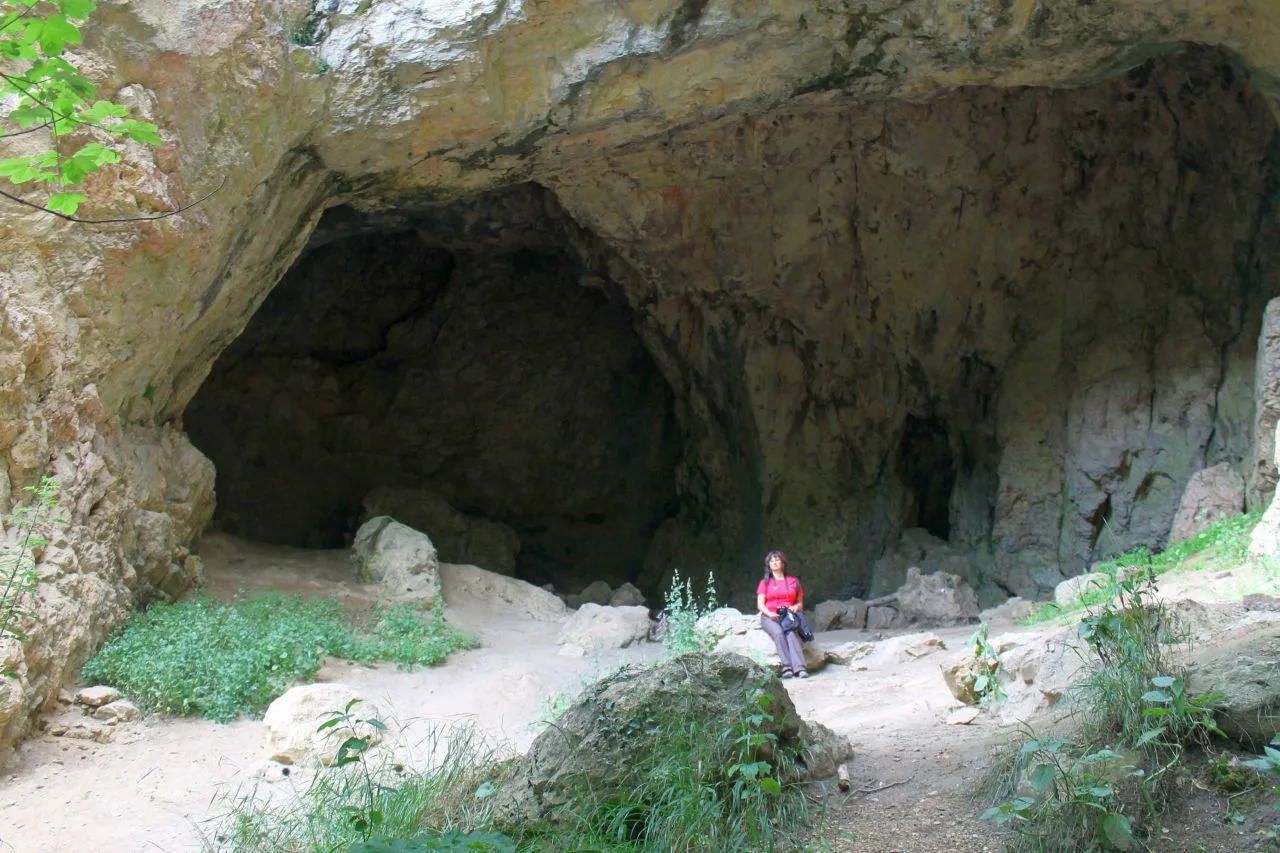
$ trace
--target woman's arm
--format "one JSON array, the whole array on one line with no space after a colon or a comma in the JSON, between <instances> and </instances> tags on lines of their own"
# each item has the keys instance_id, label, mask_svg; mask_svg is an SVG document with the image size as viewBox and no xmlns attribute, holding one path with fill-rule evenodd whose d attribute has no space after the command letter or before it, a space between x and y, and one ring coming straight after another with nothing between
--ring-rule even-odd
<instances>
[{"instance_id":1,"label":"woman's arm","mask_svg":"<svg viewBox=\"0 0 1280 853\"><path fill-rule=\"evenodd\" d=\"M765 595L762 593L757 595L757 608L759 613L767 618L777 620L778 616L775 611L771 611L766 607L765 600Z\"/></svg>"}]
</instances>

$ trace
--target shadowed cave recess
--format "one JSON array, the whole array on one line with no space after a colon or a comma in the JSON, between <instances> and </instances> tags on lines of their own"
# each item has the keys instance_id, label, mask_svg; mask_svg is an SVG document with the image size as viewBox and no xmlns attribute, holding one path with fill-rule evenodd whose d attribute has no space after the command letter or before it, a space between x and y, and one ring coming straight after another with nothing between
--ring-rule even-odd
<instances>
[{"instance_id":1,"label":"shadowed cave recess","mask_svg":"<svg viewBox=\"0 0 1280 853\"><path fill-rule=\"evenodd\" d=\"M572 593L595 579L637 583L656 604L673 568L697 578L714 569L731 602L748 602L765 549L784 548L814 599L892 591L910 560L945 553L990 604L1012 593L1035 598L1095 561L1139 545L1163 547L1182 491L1194 471L1225 461L1246 473L1252 463L1254 355L1263 306L1275 292L1277 145L1274 117L1227 58L1193 49L1082 89L959 90L927 103L827 103L690 128L579 160L523 183L441 205L409 201L330 209L306 250L216 366L183 417L186 431L218 468L215 528L256 540L305 547L344 547L367 516L387 513L431 533L445 560L468 561Z\"/></svg>"}]
</instances>

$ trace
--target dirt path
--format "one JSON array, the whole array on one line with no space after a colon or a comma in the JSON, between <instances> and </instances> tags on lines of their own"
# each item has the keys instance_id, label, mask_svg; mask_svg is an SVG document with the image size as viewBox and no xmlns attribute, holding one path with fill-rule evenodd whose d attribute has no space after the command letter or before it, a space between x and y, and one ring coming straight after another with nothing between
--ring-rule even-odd
<instances>
[{"instance_id":1,"label":"dirt path","mask_svg":"<svg viewBox=\"0 0 1280 853\"><path fill-rule=\"evenodd\" d=\"M972 627L933 631L945 646L919 656L907 651L913 640L846 631L820 635L823 644L880 640L871 654L849 666L829 666L810 680L785 682L802 714L848 736L856 746L851 793L828 798L821 835L829 841L812 849L916 853L1003 850L991 827L978 821L970 795L997 748L1016 734L1017 722L984 715L966 726L946 722L956 705L939 675L939 664L961 654ZM263 760L261 725L251 720L224 726L203 721L150 719L115 726L107 743L39 734L20 747L18 765L0 782L0 850L18 853L193 852L238 790L282 778L280 767ZM556 698L578 690L591 677L620 663L654 659L661 648L651 644L598 659L563 657L556 642L559 624L498 617L478 601L450 606L451 619L481 636L482 648L453 655L443 666L411 672L330 662L319 678L349 684L390 713L410 742L440 722L469 720L517 750L528 746ZM210 536L203 547L212 595L229 596L238 590L269 589L361 599L359 589L348 582L345 553L304 551L247 544ZM991 625L992 637L1013 627L1006 621Z\"/></svg>"}]
</instances>

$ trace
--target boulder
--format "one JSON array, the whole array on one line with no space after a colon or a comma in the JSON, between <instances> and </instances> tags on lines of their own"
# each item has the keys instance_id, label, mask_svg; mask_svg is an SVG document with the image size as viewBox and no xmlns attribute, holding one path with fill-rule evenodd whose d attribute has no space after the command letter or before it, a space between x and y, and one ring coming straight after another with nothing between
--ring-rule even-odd
<instances>
[{"instance_id":1,"label":"boulder","mask_svg":"<svg viewBox=\"0 0 1280 853\"><path fill-rule=\"evenodd\" d=\"M873 653L876 648L875 643L852 641L829 647L826 651L827 659L834 663L846 665L862 659Z\"/></svg>"},{"instance_id":2,"label":"boulder","mask_svg":"<svg viewBox=\"0 0 1280 853\"><path fill-rule=\"evenodd\" d=\"M841 627L848 610L846 603L842 601L825 601L820 603L814 608L812 616L812 630L817 631L826 631Z\"/></svg>"},{"instance_id":3,"label":"boulder","mask_svg":"<svg viewBox=\"0 0 1280 853\"><path fill-rule=\"evenodd\" d=\"M747 714L763 694L768 697L768 713L758 722L758 733L766 735L754 757L782 768L795 767L781 782L811 780L830 775L836 765L852 756L852 748L844 738L801 720L786 689L769 672L743 656L732 654L689 654L645 668L626 668L588 687L555 724L539 735L524 756L517 759L494 804L500 822L553 819L560 809L587 789L605 800L620 793L632 772L646 772L654 749L671 726L697 725L711 743L724 744L726 767L736 759L736 738Z\"/></svg>"},{"instance_id":4,"label":"boulder","mask_svg":"<svg viewBox=\"0 0 1280 853\"><path fill-rule=\"evenodd\" d=\"M609 599L608 604L615 607L638 606L645 604L645 598L642 592L636 587L629 583L624 583L614 591Z\"/></svg>"},{"instance_id":5,"label":"boulder","mask_svg":"<svg viewBox=\"0 0 1280 853\"><path fill-rule=\"evenodd\" d=\"M357 531L351 557L354 571L360 580L377 584L383 597L393 600L429 603L435 600L440 590L439 562L436 550L429 537L386 516L378 516L364 523Z\"/></svg>"},{"instance_id":6,"label":"boulder","mask_svg":"<svg viewBox=\"0 0 1280 853\"><path fill-rule=\"evenodd\" d=\"M121 693L116 689L109 686L100 685L83 688L75 693L75 702L93 708L97 708L113 702L121 698Z\"/></svg>"},{"instance_id":7,"label":"boulder","mask_svg":"<svg viewBox=\"0 0 1280 853\"><path fill-rule=\"evenodd\" d=\"M564 602L552 592L517 579L485 570L476 566L441 563L439 567L442 597L451 608L478 609L494 614L510 614L514 616L541 621L557 621L568 613Z\"/></svg>"},{"instance_id":8,"label":"boulder","mask_svg":"<svg viewBox=\"0 0 1280 853\"><path fill-rule=\"evenodd\" d=\"M753 630L760 630L760 616L754 613L745 614L731 607L721 607L699 618L695 624L697 631L714 643L729 635L741 635Z\"/></svg>"},{"instance_id":9,"label":"boulder","mask_svg":"<svg viewBox=\"0 0 1280 853\"><path fill-rule=\"evenodd\" d=\"M869 606L867 613L866 626L867 630L875 631L892 629L900 624L899 613L896 608L888 605Z\"/></svg>"},{"instance_id":10,"label":"boulder","mask_svg":"<svg viewBox=\"0 0 1280 853\"><path fill-rule=\"evenodd\" d=\"M514 573L521 544L518 535L507 525L484 518L467 515L454 508L443 496L429 489L380 486L369 492L362 502L365 518L390 516L415 529L426 533L436 547L441 561L457 564L475 565L490 571L506 575Z\"/></svg>"},{"instance_id":11,"label":"boulder","mask_svg":"<svg viewBox=\"0 0 1280 853\"><path fill-rule=\"evenodd\" d=\"M758 618L754 618L742 631L732 631L722 636L713 647L715 652L722 653L740 654L751 659L757 663L775 670L781 670L781 660L773 641L760 625ZM816 672L826 664L828 658L824 645L815 641L802 644L806 669L810 672Z\"/></svg>"},{"instance_id":12,"label":"boulder","mask_svg":"<svg viewBox=\"0 0 1280 853\"><path fill-rule=\"evenodd\" d=\"M139 714L138 708L130 702L123 700L116 700L95 708L92 715L95 719L110 723L126 722L135 719Z\"/></svg>"},{"instance_id":13,"label":"boulder","mask_svg":"<svg viewBox=\"0 0 1280 853\"><path fill-rule=\"evenodd\" d=\"M1245 500L1245 481L1230 464L1226 462L1195 472L1185 487L1169 534L1169 542L1179 542L1191 537L1221 520L1243 512Z\"/></svg>"},{"instance_id":14,"label":"boulder","mask_svg":"<svg viewBox=\"0 0 1280 853\"><path fill-rule=\"evenodd\" d=\"M563 644L576 646L586 649L607 649L624 648L644 641L648 638L651 626L647 608L641 606L619 607L606 606L587 602L582 605L569 619L562 630L559 641Z\"/></svg>"},{"instance_id":15,"label":"boulder","mask_svg":"<svg viewBox=\"0 0 1280 853\"><path fill-rule=\"evenodd\" d=\"M600 605L609 605L613 592L612 588L604 580L595 580L578 593L567 596L566 601L569 606L576 608L588 603Z\"/></svg>"},{"instance_id":16,"label":"boulder","mask_svg":"<svg viewBox=\"0 0 1280 853\"><path fill-rule=\"evenodd\" d=\"M1108 589L1114 585L1114 580L1111 575L1101 572L1089 572L1065 580L1055 586L1054 595L1054 602L1061 607L1070 608L1079 604L1083 596L1091 590Z\"/></svg>"},{"instance_id":17,"label":"boulder","mask_svg":"<svg viewBox=\"0 0 1280 853\"><path fill-rule=\"evenodd\" d=\"M860 629L866 627L868 606L862 599L852 598L844 601L824 601L816 606L811 617L813 631L823 631L841 629Z\"/></svg>"},{"instance_id":18,"label":"boulder","mask_svg":"<svg viewBox=\"0 0 1280 853\"><path fill-rule=\"evenodd\" d=\"M294 687L273 701L268 707L262 721L266 754L270 760L285 764L317 763L328 765L332 762L340 745L349 737L369 738L374 744L380 740L379 728L360 721L370 719L381 720L382 715L377 706L363 700L350 707L351 702L360 698L351 687L338 683L323 683ZM353 723L334 726L321 731L320 726L332 717L333 712L350 714L354 719Z\"/></svg>"},{"instance_id":19,"label":"boulder","mask_svg":"<svg viewBox=\"0 0 1280 853\"><path fill-rule=\"evenodd\" d=\"M975 621L980 613L976 594L960 576L940 571L927 575L922 574L920 568L912 566L908 569L906 582L898 591L897 596L899 615L906 624L937 626L955 625Z\"/></svg>"},{"instance_id":20,"label":"boulder","mask_svg":"<svg viewBox=\"0 0 1280 853\"><path fill-rule=\"evenodd\" d=\"M1191 689L1197 693L1218 694L1216 719L1222 731L1248 749L1258 751L1280 732L1280 633L1280 620L1266 620L1239 638L1195 651L1189 682Z\"/></svg>"}]
</instances>

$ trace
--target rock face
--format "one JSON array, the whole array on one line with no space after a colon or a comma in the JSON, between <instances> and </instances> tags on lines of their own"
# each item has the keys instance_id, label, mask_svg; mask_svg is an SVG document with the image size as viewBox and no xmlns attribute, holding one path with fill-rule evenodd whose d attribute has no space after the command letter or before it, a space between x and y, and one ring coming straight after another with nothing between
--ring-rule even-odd
<instances>
[{"instance_id":1,"label":"rock face","mask_svg":"<svg viewBox=\"0 0 1280 853\"><path fill-rule=\"evenodd\" d=\"M631 578L652 600L671 567L709 566L744 600L766 547L783 542L815 600L869 594L875 562L909 529L922 529L971 561L970 586L1036 598L1096 560L1137 545L1162 546L1190 475L1222 462L1251 466L1256 336L1277 269L1273 95L1280 91L1280 13L1265 0L954 7L916 0L886 12L854 3L799 7L772 0L729 14L714 4L464 3L210 0L141 0L100 9L83 52L97 84L161 125L167 145L135 150L87 187L86 217L149 215L218 191L182 216L82 230L17 207L0 207L0 510L52 470L70 523L44 563L39 624L22 646L0 713L0 745L11 741L133 605L185 592L201 571L186 549L214 513L213 467L183 431L218 464L219 523L232 532L339 546L356 531L362 499L376 487L435 489L457 511L516 531L521 576L567 589Z\"/></svg>"},{"instance_id":2,"label":"rock face","mask_svg":"<svg viewBox=\"0 0 1280 853\"><path fill-rule=\"evenodd\" d=\"M1196 472L1189 481L1180 500L1169 536L1169 543L1186 540L1221 520L1243 512L1245 500L1245 481L1227 462Z\"/></svg>"},{"instance_id":3,"label":"rock face","mask_svg":"<svg viewBox=\"0 0 1280 853\"><path fill-rule=\"evenodd\" d=\"M351 554L352 566L357 579L377 584L381 596L391 600L414 601L430 605L440 594L440 566L436 550L430 539L424 534L385 516L381 516L369 520L358 530Z\"/></svg>"},{"instance_id":4,"label":"rock face","mask_svg":"<svg viewBox=\"0 0 1280 853\"><path fill-rule=\"evenodd\" d=\"M744 713L759 691L770 696L769 715L761 724L760 733L774 736L758 757L777 767L796 761L795 779L817 779L834 773L835 765L853 754L848 742L801 720L782 683L748 659L735 654L698 655L687 655L648 668L624 670L589 687L576 703L538 737L524 756L517 760L512 776L498 795L496 811L509 820L553 818L557 808L568 800L577 786L605 795L621 786L631 768L643 767L659 739L650 726L635 725L635 721L676 721L683 726L694 720L712 738ZM732 747L734 739L729 736L720 742Z\"/></svg>"},{"instance_id":5,"label":"rock face","mask_svg":"<svg viewBox=\"0 0 1280 853\"><path fill-rule=\"evenodd\" d=\"M1221 644L1213 649L1196 655L1190 683L1197 692L1219 694L1217 722L1226 733L1246 748L1257 751L1270 742L1280 731L1280 668L1275 664L1280 658L1280 636L1275 632L1280 626L1280 615L1270 622L1270 630L1254 631L1235 641Z\"/></svg>"}]
</instances>

